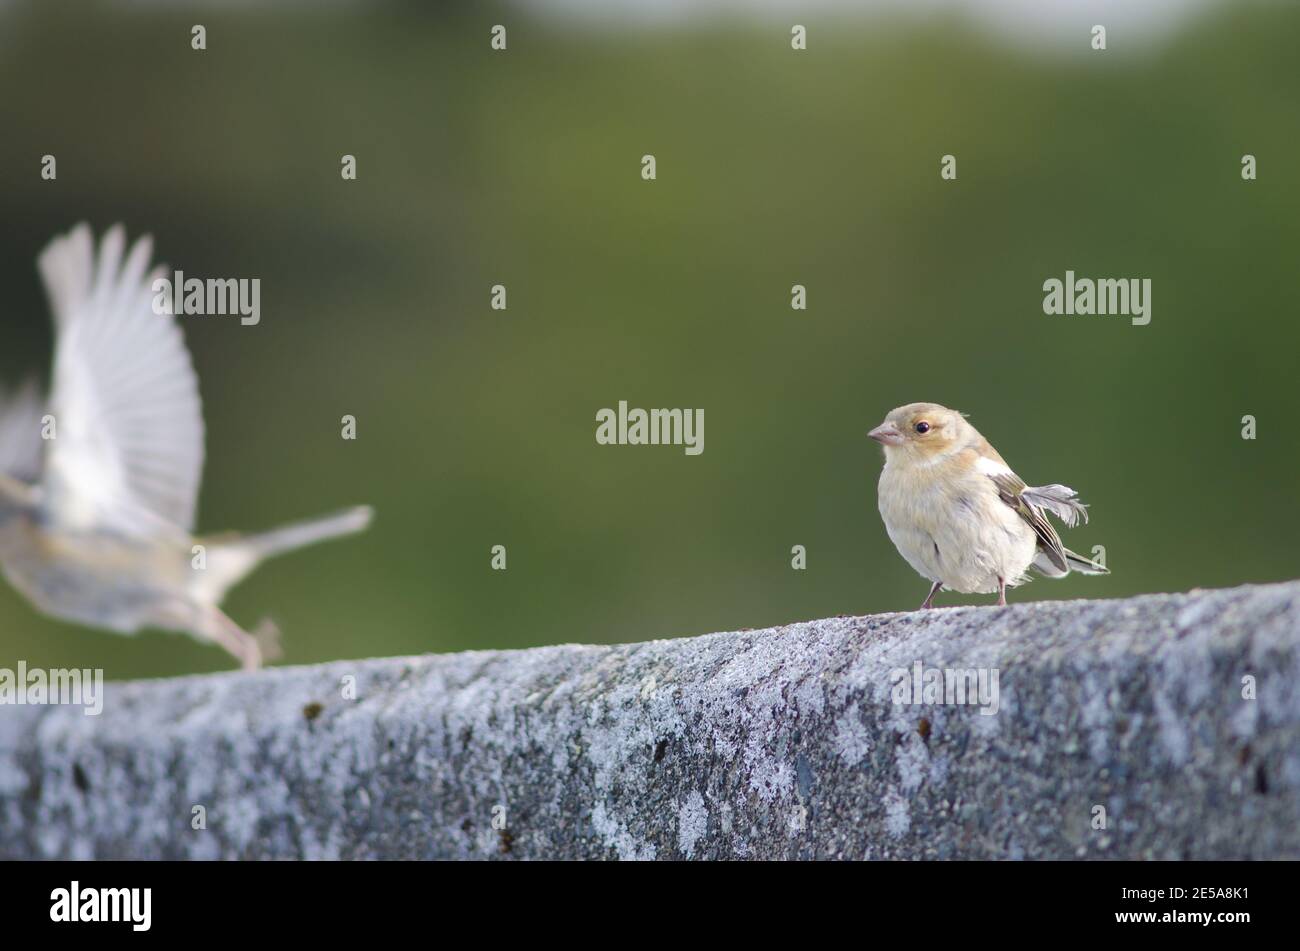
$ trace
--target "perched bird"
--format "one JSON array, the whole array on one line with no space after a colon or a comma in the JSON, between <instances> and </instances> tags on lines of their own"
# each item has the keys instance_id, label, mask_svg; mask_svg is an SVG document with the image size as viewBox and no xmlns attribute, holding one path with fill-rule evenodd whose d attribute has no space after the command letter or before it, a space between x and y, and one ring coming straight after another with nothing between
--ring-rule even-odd
<instances>
[{"instance_id":1,"label":"perched bird","mask_svg":"<svg viewBox=\"0 0 1300 951\"><path fill-rule=\"evenodd\" d=\"M896 408L868 435L884 446L885 464L878 484L878 506L890 538L907 562L933 585L920 608L929 608L941 587L964 594L998 592L998 605L1006 605L1005 588L1027 582L1030 567L1051 578L1064 577L1072 570L1087 574L1109 574L1104 565L1066 549L1044 513L1050 512L1070 528L1089 516L1074 490L1061 484L1028 487L962 414L934 403L914 403Z\"/></svg>"},{"instance_id":2,"label":"perched bird","mask_svg":"<svg viewBox=\"0 0 1300 951\"><path fill-rule=\"evenodd\" d=\"M246 669L256 669L273 647L274 625L263 624L258 634L247 633L218 607L228 591L268 557L322 540L363 530L371 519L371 509L361 507L261 534L191 535L205 449L198 381L174 316L154 312L152 286L162 269L150 273L151 240L143 237L126 253L122 226L107 231L96 251L90 229L84 224L51 242L38 258L53 316L56 343L49 403L30 384L0 399L0 567L10 583L46 615L127 635L149 627L185 633L227 649Z\"/></svg>"}]
</instances>

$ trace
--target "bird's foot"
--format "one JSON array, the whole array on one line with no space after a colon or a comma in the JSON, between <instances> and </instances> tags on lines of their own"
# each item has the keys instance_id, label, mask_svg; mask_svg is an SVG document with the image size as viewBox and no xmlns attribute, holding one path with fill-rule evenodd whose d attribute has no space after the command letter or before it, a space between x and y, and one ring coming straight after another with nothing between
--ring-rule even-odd
<instances>
[{"instance_id":1,"label":"bird's foot","mask_svg":"<svg viewBox=\"0 0 1300 951\"><path fill-rule=\"evenodd\" d=\"M280 659L283 655L281 644L281 632L277 625L271 618L267 617L260 620L250 634L255 642L263 662L270 662Z\"/></svg>"},{"instance_id":2,"label":"bird's foot","mask_svg":"<svg viewBox=\"0 0 1300 951\"><path fill-rule=\"evenodd\" d=\"M214 606L208 609L205 615L203 627L199 633L224 648L238 661L244 671L255 671L262 666L264 645L269 649L271 657L278 656L278 646L272 632L278 633L274 625L266 621L260 623L256 634L247 633L218 608Z\"/></svg>"}]
</instances>

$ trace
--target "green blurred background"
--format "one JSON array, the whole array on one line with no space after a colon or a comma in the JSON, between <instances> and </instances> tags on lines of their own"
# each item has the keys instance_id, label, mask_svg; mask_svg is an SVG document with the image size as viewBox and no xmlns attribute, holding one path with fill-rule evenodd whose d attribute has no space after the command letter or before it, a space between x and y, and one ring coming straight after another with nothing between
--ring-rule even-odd
<instances>
[{"instance_id":1,"label":"green blurred background","mask_svg":"<svg viewBox=\"0 0 1300 951\"><path fill-rule=\"evenodd\" d=\"M371 533L270 562L225 603L245 627L271 615L284 631L285 662L570 642L619 642L916 607L927 586L894 552L874 506L881 451L864 436L896 404L930 399L963 409L1029 483L1068 482L1092 505L1093 523L1065 535L1075 550L1105 545L1113 576L1034 582L1012 600L1117 596L1300 577L1296 418L1300 9L1224 2L1142 34L1111 30L1106 53L1089 51L1087 16L1049 36L1016 35L1013 23L830 8L782 18L724 10L702 17L585 21L543 3L188 7L0 3L0 374L9 383L50 362L48 314L33 262L46 241L81 220L154 233L160 257L191 275L261 278L262 324L244 328L233 318L184 321L206 405L208 456L199 529L256 529L366 501L379 512ZM114 678L229 669L222 651L160 632L127 639L46 620L0 585L0 665L101 666ZM1152 278L1153 322L1044 316L1042 282L1071 268L1081 276ZM634 406L705 408L705 452L596 445L594 413L623 399ZM790 51L790 22L808 26L809 51ZM808 312L789 309L791 284L809 287ZM490 27L508 25L509 51L489 50ZM489 287L508 286L509 310L489 309ZM1240 157L1259 157L1259 181L1241 181ZM959 180L940 181L942 154L957 155ZM190 50L190 24L207 26L208 50ZM340 180L342 154L358 156L358 181ZM342 414L358 417L358 441L339 439ZM508 571L489 569L492 545L508 546ZM657 156L658 181L640 180L642 154ZM44 153L58 157L57 182L39 179ZM1245 413L1259 417L1259 439L1240 438ZM807 546L808 570L790 569L793 544ZM941 594L939 604L991 602Z\"/></svg>"}]
</instances>

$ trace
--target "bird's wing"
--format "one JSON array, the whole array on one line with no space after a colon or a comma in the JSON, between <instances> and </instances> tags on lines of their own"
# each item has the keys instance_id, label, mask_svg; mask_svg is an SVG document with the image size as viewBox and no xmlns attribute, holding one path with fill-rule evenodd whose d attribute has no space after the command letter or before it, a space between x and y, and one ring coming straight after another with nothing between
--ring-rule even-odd
<instances>
[{"instance_id":1,"label":"bird's wing","mask_svg":"<svg viewBox=\"0 0 1300 951\"><path fill-rule=\"evenodd\" d=\"M27 482L34 482L40 477L43 443L41 432L44 409L43 399L35 379L30 379L10 393L0 386L0 473Z\"/></svg>"},{"instance_id":2,"label":"bird's wing","mask_svg":"<svg viewBox=\"0 0 1300 951\"><path fill-rule=\"evenodd\" d=\"M106 232L96 254L90 228L84 224L50 243L38 260L53 313L56 343L50 408L55 432L47 448L44 485L49 517L68 528L106 527L132 536L151 535L168 528L192 531L204 453L204 430L196 375L174 316L153 312L151 285L161 272L148 273L152 246L149 237L138 239L124 259L125 235L120 224Z\"/></svg>"},{"instance_id":3,"label":"bird's wing","mask_svg":"<svg viewBox=\"0 0 1300 951\"><path fill-rule=\"evenodd\" d=\"M993 482L1003 502L1012 508L1026 521L1036 534L1039 548L1053 565L1063 571L1068 571L1068 565L1063 544L1057 532L1044 515L1043 510L1033 500L1032 490L1012 471L1001 464L985 458L982 462L981 469Z\"/></svg>"},{"instance_id":4,"label":"bird's wing","mask_svg":"<svg viewBox=\"0 0 1300 951\"><path fill-rule=\"evenodd\" d=\"M1025 487L1022 491L1023 497L1032 504L1048 511L1055 515L1069 528L1073 528L1081 521L1086 524L1088 520L1087 506L1079 500L1076 492L1071 488L1058 483L1037 487Z\"/></svg>"}]
</instances>

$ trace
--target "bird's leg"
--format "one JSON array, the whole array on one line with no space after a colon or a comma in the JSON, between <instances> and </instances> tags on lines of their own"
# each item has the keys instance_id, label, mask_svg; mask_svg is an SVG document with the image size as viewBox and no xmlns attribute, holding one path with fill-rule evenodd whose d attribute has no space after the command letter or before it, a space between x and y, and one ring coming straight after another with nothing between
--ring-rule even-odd
<instances>
[{"instance_id":1,"label":"bird's leg","mask_svg":"<svg viewBox=\"0 0 1300 951\"><path fill-rule=\"evenodd\" d=\"M932 602L934 596L941 589L941 582L935 582L933 583L928 595L920 607L920 609L929 609L933 607Z\"/></svg>"},{"instance_id":2,"label":"bird's leg","mask_svg":"<svg viewBox=\"0 0 1300 951\"><path fill-rule=\"evenodd\" d=\"M262 653L258 638L244 631L230 618L218 608L210 607L205 614L204 632L216 643L225 649L240 662L243 670L251 672L260 668L262 660Z\"/></svg>"},{"instance_id":3,"label":"bird's leg","mask_svg":"<svg viewBox=\"0 0 1300 951\"><path fill-rule=\"evenodd\" d=\"M998 593L999 595L998 606L1006 606L1007 604L1005 590L1005 583L1004 579L1000 578L998 580Z\"/></svg>"}]
</instances>

